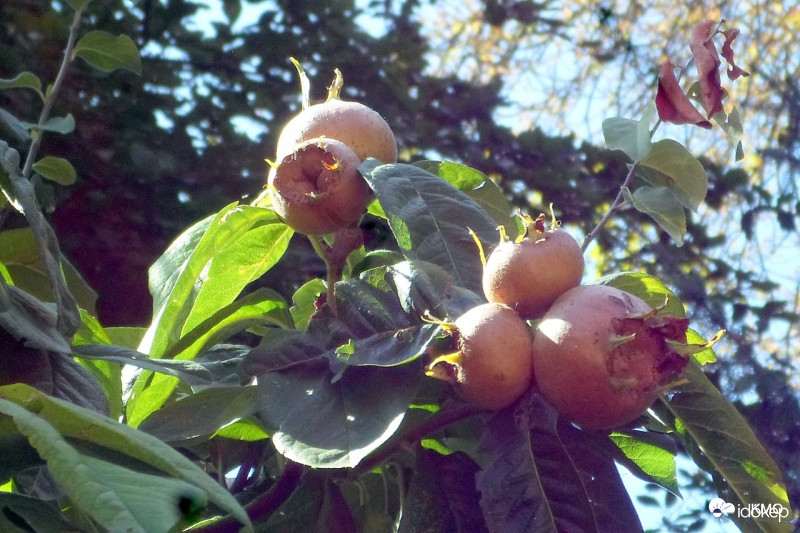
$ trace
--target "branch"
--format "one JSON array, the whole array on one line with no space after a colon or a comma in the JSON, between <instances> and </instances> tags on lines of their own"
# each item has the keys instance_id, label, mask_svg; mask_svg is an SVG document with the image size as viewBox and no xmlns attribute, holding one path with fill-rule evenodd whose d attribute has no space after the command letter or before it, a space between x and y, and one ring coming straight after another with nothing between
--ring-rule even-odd
<instances>
[{"instance_id":1,"label":"branch","mask_svg":"<svg viewBox=\"0 0 800 533\"><path fill-rule=\"evenodd\" d=\"M292 461L287 461L286 466L280 476L270 489L244 507L252 522L258 521L268 516L280 507L293 493L305 471L305 467ZM197 533L238 533L242 526L240 522L231 516L227 516L215 522L192 530Z\"/></svg>"}]
</instances>

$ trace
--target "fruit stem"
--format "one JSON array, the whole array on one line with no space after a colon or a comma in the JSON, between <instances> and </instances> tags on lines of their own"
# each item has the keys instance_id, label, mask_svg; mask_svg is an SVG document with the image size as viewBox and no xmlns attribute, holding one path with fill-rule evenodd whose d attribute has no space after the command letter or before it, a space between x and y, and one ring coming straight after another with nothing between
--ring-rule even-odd
<instances>
[{"instance_id":1,"label":"fruit stem","mask_svg":"<svg viewBox=\"0 0 800 533\"><path fill-rule=\"evenodd\" d=\"M326 281L326 301L334 316L338 316L338 307L334 291L335 283L342 279L343 265L338 265L332 260L330 247L322 241L320 237L313 235L307 235L308 238L317 254L325 263L327 276Z\"/></svg>"},{"instance_id":2,"label":"fruit stem","mask_svg":"<svg viewBox=\"0 0 800 533\"><path fill-rule=\"evenodd\" d=\"M335 77L330 87L329 85L328 92L327 101L340 98L340 92L343 85L343 77L341 72L338 68L334 69Z\"/></svg>"}]
</instances>

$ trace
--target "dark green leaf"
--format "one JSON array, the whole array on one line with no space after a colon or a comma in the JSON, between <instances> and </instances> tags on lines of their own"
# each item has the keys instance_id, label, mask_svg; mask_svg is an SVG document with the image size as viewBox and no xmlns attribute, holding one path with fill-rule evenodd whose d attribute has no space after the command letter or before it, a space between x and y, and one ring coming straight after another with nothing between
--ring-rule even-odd
<instances>
[{"instance_id":1,"label":"dark green leaf","mask_svg":"<svg viewBox=\"0 0 800 533\"><path fill-rule=\"evenodd\" d=\"M477 202L442 179L412 165L391 164L375 167L365 175L388 218L389 224L406 258L427 261L438 265L452 276L456 285L478 292L481 288L482 267L477 248L469 232L471 228L479 237L486 249L497 240L496 222Z\"/></svg>"},{"instance_id":2,"label":"dark green leaf","mask_svg":"<svg viewBox=\"0 0 800 533\"><path fill-rule=\"evenodd\" d=\"M746 421L731 403L713 385L694 361L690 361L684 376L689 382L678 386L672 394L662 396L662 402L674 419L675 432L687 445L687 449L697 464L709 470L715 480L720 498L741 507L752 504L789 506L785 485L778 467L761 444ZM789 532L793 527L787 522L780 523L769 517L741 517L737 512L729 516L744 531Z\"/></svg>"},{"instance_id":3,"label":"dark green leaf","mask_svg":"<svg viewBox=\"0 0 800 533\"><path fill-rule=\"evenodd\" d=\"M403 329L378 333L372 336L352 342L353 351L344 355L338 355L338 360L348 365L359 366L376 366L389 367L407 363L423 355L426 349L436 336L440 326L432 324L426 324Z\"/></svg>"},{"instance_id":4,"label":"dark green leaf","mask_svg":"<svg viewBox=\"0 0 800 533\"><path fill-rule=\"evenodd\" d=\"M12 533L27 533L25 529L17 528L9 519L12 514L16 522L22 521L33 531L37 532L76 531L76 526L68 521L54 502L49 502L36 498L16 493L6 493L0 492L0 531Z\"/></svg>"},{"instance_id":5,"label":"dark green leaf","mask_svg":"<svg viewBox=\"0 0 800 533\"><path fill-rule=\"evenodd\" d=\"M437 175L475 200L487 213L493 217L497 224L505 227L507 234L510 238L515 238L517 234L517 227L512 215L513 207L497 184L482 172L471 167L450 161L421 161L414 164L432 174Z\"/></svg>"},{"instance_id":6,"label":"dark green leaf","mask_svg":"<svg viewBox=\"0 0 800 533\"><path fill-rule=\"evenodd\" d=\"M53 308L14 286L6 286L11 304L10 309L0 313L0 327L6 331L14 338L21 341L30 348L62 353L70 353L69 343L56 329L56 316Z\"/></svg>"},{"instance_id":7,"label":"dark green leaf","mask_svg":"<svg viewBox=\"0 0 800 533\"><path fill-rule=\"evenodd\" d=\"M326 366L296 366L286 371L261 374L258 379L260 393L259 414L267 427L275 430L272 439L277 450L291 460L318 468L334 468L353 467L384 442L397 430L419 385L422 374L418 364L411 364L390 368L372 367L347 367L337 381L331 383L332 375Z\"/></svg>"},{"instance_id":8,"label":"dark green leaf","mask_svg":"<svg viewBox=\"0 0 800 533\"><path fill-rule=\"evenodd\" d=\"M323 533L321 532L353 533L357 531L352 515L338 485L331 480L323 471L307 470L296 489L289 498L276 512L271 514L268 521L257 529L262 533L305 532Z\"/></svg>"},{"instance_id":9,"label":"dark green leaf","mask_svg":"<svg viewBox=\"0 0 800 533\"><path fill-rule=\"evenodd\" d=\"M33 170L45 178L65 186L73 184L75 182L77 174L70 162L62 158L48 156L41 159L32 165Z\"/></svg>"},{"instance_id":10,"label":"dark green leaf","mask_svg":"<svg viewBox=\"0 0 800 533\"><path fill-rule=\"evenodd\" d=\"M467 289L457 286L450 275L442 268L434 264L423 261L404 261L391 266L387 270L400 302L407 313L417 316L423 316L426 312L440 319L454 319L473 307L486 301L483 297Z\"/></svg>"},{"instance_id":11,"label":"dark green leaf","mask_svg":"<svg viewBox=\"0 0 800 533\"><path fill-rule=\"evenodd\" d=\"M8 230L0 232L0 260L5 266L14 281L14 285L40 300L47 302L54 300L52 288L42 256L32 230L28 227ZM81 308L93 313L97 295L82 277L72 264L62 257L61 262L61 270L66 281L67 286Z\"/></svg>"},{"instance_id":12,"label":"dark green leaf","mask_svg":"<svg viewBox=\"0 0 800 533\"><path fill-rule=\"evenodd\" d=\"M139 429L169 443L183 441L194 437L207 436L236 420L248 417L256 412L258 389L252 386L235 388L213 388L204 390L186 397L155 412L140 425Z\"/></svg>"},{"instance_id":13,"label":"dark green leaf","mask_svg":"<svg viewBox=\"0 0 800 533\"><path fill-rule=\"evenodd\" d=\"M489 530L507 533L566 531L599 532L614 531L623 532L643 530L611 456L605 451L609 443L607 436L579 430L570 424L558 421L558 414L535 392L515 406L500 411L488 422L481 444L490 457L490 462L477 477L477 485L482 494L481 505Z\"/></svg>"},{"instance_id":14,"label":"dark green leaf","mask_svg":"<svg viewBox=\"0 0 800 533\"><path fill-rule=\"evenodd\" d=\"M99 359L134 366L176 378L190 385L206 385L213 382L211 373L202 365L190 360L159 359L149 358L146 354L127 348L109 345L95 345L87 344L73 347L72 352L79 357L90 359Z\"/></svg>"},{"instance_id":15,"label":"dark green leaf","mask_svg":"<svg viewBox=\"0 0 800 533\"><path fill-rule=\"evenodd\" d=\"M94 67L105 72L109 72L119 69L127 69L141 76L141 60L139 51L132 39L126 35L122 34L115 37L108 32L95 30L84 35L75 46L72 57L80 57Z\"/></svg>"},{"instance_id":16,"label":"dark green leaf","mask_svg":"<svg viewBox=\"0 0 800 533\"><path fill-rule=\"evenodd\" d=\"M0 387L0 402L3 412L13 417L16 424L24 425L26 436L38 439L37 449L47 461L50 468L55 464L60 469L66 469L64 476L79 492L81 479L69 477L81 460L77 453L63 438L67 437L94 444L127 455L204 491L209 501L232 515L243 524L250 525L246 512L227 491L195 464L162 441L128 426L94 412L48 396L26 385L16 384ZM82 504L97 505L97 498L90 501L81 491L77 496ZM85 472L89 477L89 484L93 483L90 472ZM62 476L56 475L60 482Z\"/></svg>"},{"instance_id":17,"label":"dark green leaf","mask_svg":"<svg viewBox=\"0 0 800 533\"><path fill-rule=\"evenodd\" d=\"M458 452L447 455L424 449L419 449L413 475L406 498L405 506L397 533L435 532L448 533L477 533L488 532L479 504L480 496L475 485L475 476L479 470L478 465L464 453Z\"/></svg>"}]
</instances>

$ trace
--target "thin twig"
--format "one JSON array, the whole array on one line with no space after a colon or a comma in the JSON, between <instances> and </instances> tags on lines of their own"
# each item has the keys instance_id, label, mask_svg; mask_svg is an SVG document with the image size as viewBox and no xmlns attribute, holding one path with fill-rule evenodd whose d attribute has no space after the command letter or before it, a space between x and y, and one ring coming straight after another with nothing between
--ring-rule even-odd
<instances>
[{"instance_id":1,"label":"thin twig","mask_svg":"<svg viewBox=\"0 0 800 533\"><path fill-rule=\"evenodd\" d=\"M38 129L33 136L33 140L22 171L22 176L26 179L30 177L33 165L41 145L43 134L42 126L46 123L50 116L50 113L55 103L57 95L63 83L72 60L72 53L76 43L82 15L82 9L76 9L71 26L67 44L64 51L64 56L63 60L51 89L45 98L44 105L40 114L39 120L37 125Z\"/></svg>"}]
</instances>

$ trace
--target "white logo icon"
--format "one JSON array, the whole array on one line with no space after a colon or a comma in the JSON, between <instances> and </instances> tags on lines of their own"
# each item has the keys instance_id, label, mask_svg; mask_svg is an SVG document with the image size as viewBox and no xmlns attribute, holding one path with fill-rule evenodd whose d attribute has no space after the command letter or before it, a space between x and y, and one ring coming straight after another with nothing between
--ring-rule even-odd
<instances>
[{"instance_id":1,"label":"white logo icon","mask_svg":"<svg viewBox=\"0 0 800 533\"><path fill-rule=\"evenodd\" d=\"M727 515L735 512L736 508L734 504L726 502L726 501L720 498L714 498L709 502L708 507L709 510L716 519L722 517L723 513Z\"/></svg>"}]
</instances>

